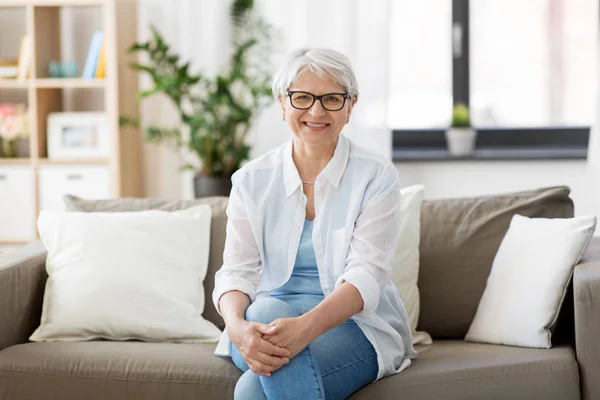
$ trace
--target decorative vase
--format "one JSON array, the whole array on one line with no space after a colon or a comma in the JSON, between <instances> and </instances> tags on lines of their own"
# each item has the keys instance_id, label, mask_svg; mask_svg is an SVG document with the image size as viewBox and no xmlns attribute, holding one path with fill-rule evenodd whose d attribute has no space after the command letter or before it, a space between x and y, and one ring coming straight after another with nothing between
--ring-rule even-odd
<instances>
[{"instance_id":1,"label":"decorative vase","mask_svg":"<svg viewBox=\"0 0 600 400\"><path fill-rule=\"evenodd\" d=\"M198 175L194 177L194 193L196 198L215 196L229 196L232 188L231 177L223 177L201 176Z\"/></svg>"},{"instance_id":2,"label":"decorative vase","mask_svg":"<svg viewBox=\"0 0 600 400\"><path fill-rule=\"evenodd\" d=\"M7 158L12 158L16 157L16 140L8 140L3 138L1 142L2 153L2 157Z\"/></svg>"},{"instance_id":3,"label":"decorative vase","mask_svg":"<svg viewBox=\"0 0 600 400\"><path fill-rule=\"evenodd\" d=\"M20 137L15 140L15 153L16 157L25 158L31 157L30 156L30 147L29 138L27 137Z\"/></svg>"},{"instance_id":4,"label":"decorative vase","mask_svg":"<svg viewBox=\"0 0 600 400\"><path fill-rule=\"evenodd\" d=\"M450 154L456 157L465 156L469 156L474 153L476 138L477 135L475 130L471 128L450 128L445 134L448 147Z\"/></svg>"}]
</instances>

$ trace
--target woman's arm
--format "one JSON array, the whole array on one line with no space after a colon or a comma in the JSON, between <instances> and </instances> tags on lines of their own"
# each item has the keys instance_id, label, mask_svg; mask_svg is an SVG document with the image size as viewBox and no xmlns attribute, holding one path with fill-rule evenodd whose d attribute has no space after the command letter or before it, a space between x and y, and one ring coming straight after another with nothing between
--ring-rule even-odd
<instances>
[{"instance_id":1,"label":"woman's arm","mask_svg":"<svg viewBox=\"0 0 600 400\"><path fill-rule=\"evenodd\" d=\"M343 274L337 279L334 292L345 283L353 285L360 294L364 305L356 317L367 317L373 314L377 308L383 288L389 283L392 275L392 265L398 244L400 211L400 195L401 189L398 171L391 163L373 184L373 188L365 205L356 220Z\"/></svg>"},{"instance_id":2,"label":"woman's arm","mask_svg":"<svg viewBox=\"0 0 600 400\"><path fill-rule=\"evenodd\" d=\"M233 325L241 320L245 320L245 313L250 304L250 300L248 296L240 291L235 290L233 291L229 291L222 295L219 301L221 314L225 322L226 326L231 326Z\"/></svg>"},{"instance_id":3,"label":"woman's arm","mask_svg":"<svg viewBox=\"0 0 600 400\"><path fill-rule=\"evenodd\" d=\"M227 209L227 217L226 236L223 257L223 265L215 277L215 288L213 292L213 301L218 312L227 320L220 307L220 299L226 293L232 291L238 291L248 296L250 302L254 300L260 277L260 273L263 268L257 244L251 227L244 200L234 180L235 175L231 178L234 183L231 192Z\"/></svg>"},{"instance_id":4,"label":"woman's arm","mask_svg":"<svg viewBox=\"0 0 600 400\"><path fill-rule=\"evenodd\" d=\"M311 327L311 335L313 339L345 322L351 317L362 310L363 306L363 301L359 291L351 284L344 282L339 286L316 307L303 315L300 318L305 320L306 324Z\"/></svg>"},{"instance_id":5,"label":"woman's arm","mask_svg":"<svg viewBox=\"0 0 600 400\"><path fill-rule=\"evenodd\" d=\"M219 313L223 316L228 334L230 339L241 353L251 370L258 374L267 376L288 362L289 351L268 342L262 338L268 325L245 321L245 313L250 303L254 300L259 282L262 265L258 247L250 223L243 198L235 182L235 176L231 178L234 183L230 196L227 211L228 218L222 268L217 273L215 279L215 288L213 292L213 301Z\"/></svg>"}]
</instances>

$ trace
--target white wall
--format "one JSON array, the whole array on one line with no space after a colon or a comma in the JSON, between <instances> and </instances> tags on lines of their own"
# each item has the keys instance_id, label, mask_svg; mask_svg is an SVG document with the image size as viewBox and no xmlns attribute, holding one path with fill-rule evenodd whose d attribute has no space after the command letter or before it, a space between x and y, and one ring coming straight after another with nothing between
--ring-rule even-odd
<instances>
[{"instance_id":1,"label":"white wall","mask_svg":"<svg viewBox=\"0 0 600 400\"><path fill-rule=\"evenodd\" d=\"M426 162L396 163L404 186L420 183L425 185L426 197L431 199L453 197L473 196L508 192L531 189L547 186L566 185L572 189L571 196L575 204L575 215L594 214L600 215L600 197L598 193L598 184L600 180L600 173L597 168L593 168L591 162L581 161L524 161L520 162L510 161L475 161L471 162Z\"/></svg>"}]
</instances>

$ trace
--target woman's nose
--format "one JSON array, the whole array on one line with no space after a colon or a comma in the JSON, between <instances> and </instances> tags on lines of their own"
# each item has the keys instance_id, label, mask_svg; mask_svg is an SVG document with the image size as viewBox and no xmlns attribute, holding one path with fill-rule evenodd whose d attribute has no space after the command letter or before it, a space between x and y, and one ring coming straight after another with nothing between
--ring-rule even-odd
<instances>
[{"instance_id":1,"label":"woman's nose","mask_svg":"<svg viewBox=\"0 0 600 400\"><path fill-rule=\"evenodd\" d=\"M325 113L325 109L322 106L321 102L318 100L317 99L309 110L309 114L316 117L317 116L323 115Z\"/></svg>"}]
</instances>

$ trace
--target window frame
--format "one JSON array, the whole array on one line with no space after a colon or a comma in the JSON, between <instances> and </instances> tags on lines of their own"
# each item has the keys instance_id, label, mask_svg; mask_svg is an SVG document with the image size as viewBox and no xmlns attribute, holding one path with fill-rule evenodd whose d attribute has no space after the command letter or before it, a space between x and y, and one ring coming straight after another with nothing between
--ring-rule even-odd
<instances>
[{"instance_id":1,"label":"window frame","mask_svg":"<svg viewBox=\"0 0 600 400\"><path fill-rule=\"evenodd\" d=\"M392 129L392 161L408 161L474 160L556 159L587 159L587 156L591 126L567 126L553 127L537 126L524 128L476 128L477 134L475 153L471 156L457 158L450 155L448 151L445 136L446 129ZM451 27L452 59L452 84L453 104L463 103L470 106L470 89L469 0L452 0L452 23Z\"/></svg>"}]
</instances>

